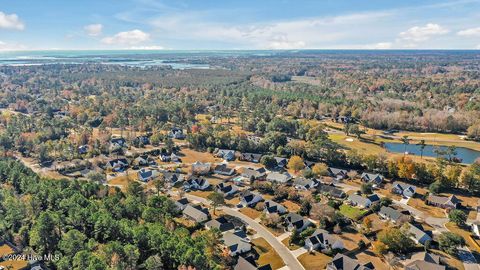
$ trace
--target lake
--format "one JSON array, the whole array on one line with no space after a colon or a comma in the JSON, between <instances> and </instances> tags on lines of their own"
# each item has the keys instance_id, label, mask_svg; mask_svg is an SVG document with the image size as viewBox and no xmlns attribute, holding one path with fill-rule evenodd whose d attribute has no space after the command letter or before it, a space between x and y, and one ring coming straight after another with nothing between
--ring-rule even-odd
<instances>
[{"instance_id":1,"label":"lake","mask_svg":"<svg viewBox=\"0 0 480 270\"><path fill-rule=\"evenodd\" d=\"M468 164L472 164L477 158L480 158L480 151L473 150L468 148L461 147L457 147L456 150L457 154L456 157L462 160L462 163ZM404 153L404 144L400 143L385 143L384 146L389 152L400 153ZM426 146L423 152L423 156L432 157L438 157L434 150L438 148L445 151L448 147L444 146L438 146L426 145ZM406 150L411 155L416 155L420 156L421 152L421 147L415 144L408 144Z\"/></svg>"}]
</instances>

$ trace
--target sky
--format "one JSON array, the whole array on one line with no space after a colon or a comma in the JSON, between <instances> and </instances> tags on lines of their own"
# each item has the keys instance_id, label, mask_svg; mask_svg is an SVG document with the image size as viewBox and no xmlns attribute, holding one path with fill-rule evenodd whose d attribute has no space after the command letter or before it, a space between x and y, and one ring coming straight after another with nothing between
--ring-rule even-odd
<instances>
[{"instance_id":1,"label":"sky","mask_svg":"<svg viewBox=\"0 0 480 270\"><path fill-rule=\"evenodd\" d=\"M76 1L54 0L0 0L0 50L93 50L126 49L204 50L303 49L480 49L480 0L432 0L426 1L414 0L238 0L234 1L214 0L80 0Z\"/></svg>"}]
</instances>

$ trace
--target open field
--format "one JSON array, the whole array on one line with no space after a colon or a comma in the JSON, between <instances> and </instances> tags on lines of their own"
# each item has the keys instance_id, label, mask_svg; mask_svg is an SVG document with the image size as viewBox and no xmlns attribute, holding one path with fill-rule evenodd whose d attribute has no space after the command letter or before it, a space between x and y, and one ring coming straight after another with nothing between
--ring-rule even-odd
<instances>
[{"instance_id":1,"label":"open field","mask_svg":"<svg viewBox=\"0 0 480 270\"><path fill-rule=\"evenodd\" d=\"M285 265L282 259L267 241L263 238L257 238L252 240L252 244L253 244L255 250L258 252L259 256L257 263L260 266L267 264L271 265L272 269L278 269L284 266Z\"/></svg>"},{"instance_id":2,"label":"open field","mask_svg":"<svg viewBox=\"0 0 480 270\"><path fill-rule=\"evenodd\" d=\"M330 257L324 254L319 252L310 253L306 252L308 253L303 254L298 257L298 259L302 265L303 265L306 270L312 270L325 269L327 264L332 260L332 257Z\"/></svg>"},{"instance_id":3,"label":"open field","mask_svg":"<svg viewBox=\"0 0 480 270\"><path fill-rule=\"evenodd\" d=\"M183 164L184 163L190 164L198 161L203 163L208 162L212 163L217 162L221 162L222 160L218 158L215 158L211 153L205 152L201 152L186 148L182 148L180 151L179 157L181 158Z\"/></svg>"}]
</instances>

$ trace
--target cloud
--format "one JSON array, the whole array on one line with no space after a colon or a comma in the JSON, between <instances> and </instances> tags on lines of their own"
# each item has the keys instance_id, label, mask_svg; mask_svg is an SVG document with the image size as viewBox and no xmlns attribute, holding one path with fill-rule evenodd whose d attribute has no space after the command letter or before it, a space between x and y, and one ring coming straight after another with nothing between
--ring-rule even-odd
<instances>
[{"instance_id":1,"label":"cloud","mask_svg":"<svg viewBox=\"0 0 480 270\"><path fill-rule=\"evenodd\" d=\"M432 37L435 36L446 34L450 31L437 24L431 23L429 23L424 26L415 26L410 28L406 31L400 33L399 35L400 39L407 41L414 42L420 42L428 40Z\"/></svg>"},{"instance_id":2,"label":"cloud","mask_svg":"<svg viewBox=\"0 0 480 270\"><path fill-rule=\"evenodd\" d=\"M480 27L476 27L478 28L471 28L459 31L458 33L457 31L457 35L461 36L470 37L476 37L480 36Z\"/></svg>"},{"instance_id":3,"label":"cloud","mask_svg":"<svg viewBox=\"0 0 480 270\"><path fill-rule=\"evenodd\" d=\"M7 51L24 50L28 48L25 45L21 44L11 44L6 42L0 41L0 51Z\"/></svg>"},{"instance_id":4,"label":"cloud","mask_svg":"<svg viewBox=\"0 0 480 270\"><path fill-rule=\"evenodd\" d=\"M0 11L0 28L16 30L23 30L25 27L24 23L20 20L17 14L6 14Z\"/></svg>"},{"instance_id":5,"label":"cloud","mask_svg":"<svg viewBox=\"0 0 480 270\"><path fill-rule=\"evenodd\" d=\"M103 26L102 24L89 24L91 25L87 25L84 27L84 31L88 34L86 35L92 36L94 37L99 36L102 34Z\"/></svg>"},{"instance_id":6,"label":"cloud","mask_svg":"<svg viewBox=\"0 0 480 270\"><path fill-rule=\"evenodd\" d=\"M101 41L105 44L112 45L118 44L121 45L134 45L142 43L147 41L150 40L150 34L137 29L129 31L121 32L120 32L112 36L103 38Z\"/></svg>"},{"instance_id":7,"label":"cloud","mask_svg":"<svg viewBox=\"0 0 480 270\"><path fill-rule=\"evenodd\" d=\"M133 50L162 50L166 49L165 47L157 45L153 45L151 46L133 46L128 48L128 49Z\"/></svg>"},{"instance_id":8,"label":"cloud","mask_svg":"<svg viewBox=\"0 0 480 270\"><path fill-rule=\"evenodd\" d=\"M376 49L380 50L391 49L393 47L393 43L391 42L380 42L378 43L372 44L368 44L363 46L363 49Z\"/></svg>"}]
</instances>

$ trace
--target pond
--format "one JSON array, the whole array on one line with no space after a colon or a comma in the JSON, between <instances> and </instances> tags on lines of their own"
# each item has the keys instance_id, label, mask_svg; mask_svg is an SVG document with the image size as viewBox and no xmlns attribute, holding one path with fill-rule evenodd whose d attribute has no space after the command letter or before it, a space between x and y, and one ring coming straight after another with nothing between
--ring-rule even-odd
<instances>
[{"instance_id":1,"label":"pond","mask_svg":"<svg viewBox=\"0 0 480 270\"><path fill-rule=\"evenodd\" d=\"M480 158L480 151L473 150L468 148L461 147L457 147L455 156L463 162L461 163L469 164L473 163L477 158ZM444 151L448 149L448 146L440 146L426 145L423 152L423 156L432 157L436 157L438 156L435 150L438 149ZM400 143L385 143L384 146L389 152L400 153L404 153L405 149L404 144ZM421 156L421 146L414 144L408 144L406 150L409 155L416 155Z\"/></svg>"}]
</instances>

